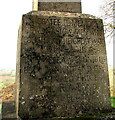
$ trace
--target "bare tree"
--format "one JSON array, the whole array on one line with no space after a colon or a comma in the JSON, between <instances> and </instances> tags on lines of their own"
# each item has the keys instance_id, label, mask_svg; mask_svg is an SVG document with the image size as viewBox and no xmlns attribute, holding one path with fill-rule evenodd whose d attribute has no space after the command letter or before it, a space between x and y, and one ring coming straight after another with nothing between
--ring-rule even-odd
<instances>
[{"instance_id":1,"label":"bare tree","mask_svg":"<svg viewBox=\"0 0 115 120\"><path fill-rule=\"evenodd\" d=\"M112 39L115 35L115 20L114 22L115 18L114 16L115 12L115 1L113 0L107 0L102 2L104 3L101 7L102 14L101 17L104 21L105 35L106 39L108 37L110 37L110 40L114 40Z\"/></svg>"}]
</instances>

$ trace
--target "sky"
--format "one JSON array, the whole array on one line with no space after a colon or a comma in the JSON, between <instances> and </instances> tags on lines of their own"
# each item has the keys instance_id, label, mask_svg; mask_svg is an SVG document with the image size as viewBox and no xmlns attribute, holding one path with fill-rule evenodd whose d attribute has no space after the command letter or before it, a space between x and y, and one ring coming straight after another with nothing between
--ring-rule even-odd
<instances>
[{"instance_id":1,"label":"sky","mask_svg":"<svg viewBox=\"0 0 115 120\"><path fill-rule=\"evenodd\" d=\"M0 69L15 69L16 67L16 54L17 48L18 30L19 26L21 21L22 15L27 13L31 11L32 9L32 0L1 0L0 3ZM82 0L82 13L90 14L96 16L100 15L100 9L101 1L103 0ZM109 62L110 65L112 63L112 59L110 59ZM110 53L109 55L109 59L111 57ZM109 49L108 47L109 51L110 51L110 46Z\"/></svg>"}]
</instances>

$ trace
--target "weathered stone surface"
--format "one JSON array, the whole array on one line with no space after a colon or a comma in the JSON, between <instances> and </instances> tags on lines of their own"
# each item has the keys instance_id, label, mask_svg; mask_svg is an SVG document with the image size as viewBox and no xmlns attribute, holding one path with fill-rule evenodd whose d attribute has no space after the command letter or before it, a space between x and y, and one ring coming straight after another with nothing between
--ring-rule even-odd
<instances>
[{"instance_id":1,"label":"weathered stone surface","mask_svg":"<svg viewBox=\"0 0 115 120\"><path fill-rule=\"evenodd\" d=\"M104 37L102 19L97 19L91 16L79 14L70 13L40 12L31 12L23 16L22 22L22 26L21 49L20 60L18 65L20 69L18 79L20 84L18 89L19 95L19 101L17 101L18 107L18 113L21 118L28 118L51 117L57 117L72 116L80 112L94 112L108 110L110 109L109 93L109 89L107 63L105 44Z\"/></svg>"},{"instance_id":2,"label":"weathered stone surface","mask_svg":"<svg viewBox=\"0 0 115 120\"><path fill-rule=\"evenodd\" d=\"M38 10L41 11L50 11L65 12L74 12L81 13L81 2L39 2L38 5Z\"/></svg>"},{"instance_id":3,"label":"weathered stone surface","mask_svg":"<svg viewBox=\"0 0 115 120\"><path fill-rule=\"evenodd\" d=\"M22 22L19 28L18 35L18 40L17 53L16 67L16 77L15 90L15 99L16 105L15 103L16 111L16 118L18 118L18 114L19 104L18 105L19 101L19 97L20 83L20 68L21 70L20 65L20 61L21 57L20 59L21 51L21 47L22 33Z\"/></svg>"},{"instance_id":4,"label":"weathered stone surface","mask_svg":"<svg viewBox=\"0 0 115 120\"><path fill-rule=\"evenodd\" d=\"M13 101L9 101L11 102L3 102L2 105L2 120L11 119L16 119L16 115L15 102Z\"/></svg>"}]
</instances>

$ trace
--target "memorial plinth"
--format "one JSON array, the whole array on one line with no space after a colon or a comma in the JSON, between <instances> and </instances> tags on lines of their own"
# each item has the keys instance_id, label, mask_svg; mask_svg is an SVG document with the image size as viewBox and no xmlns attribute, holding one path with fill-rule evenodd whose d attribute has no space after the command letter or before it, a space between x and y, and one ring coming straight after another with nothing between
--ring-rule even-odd
<instances>
[{"instance_id":1,"label":"memorial plinth","mask_svg":"<svg viewBox=\"0 0 115 120\"><path fill-rule=\"evenodd\" d=\"M22 25L20 37L20 44L19 46L20 52L18 52L17 75L17 86L18 90L17 95L17 112L20 118L39 118L62 117L74 116L78 113L90 113L102 111L106 111L111 109L110 101L108 72L107 63L106 51L104 37L103 25L102 20L89 15L82 14L78 13L56 12L48 11L38 11L34 12L30 12L22 17Z\"/></svg>"}]
</instances>

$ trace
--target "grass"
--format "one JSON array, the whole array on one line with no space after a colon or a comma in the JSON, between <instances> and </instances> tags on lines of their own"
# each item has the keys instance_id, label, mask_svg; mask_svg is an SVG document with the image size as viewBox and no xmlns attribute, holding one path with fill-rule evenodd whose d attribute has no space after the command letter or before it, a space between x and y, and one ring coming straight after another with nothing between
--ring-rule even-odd
<instances>
[{"instance_id":1,"label":"grass","mask_svg":"<svg viewBox=\"0 0 115 120\"><path fill-rule=\"evenodd\" d=\"M114 109L115 107L115 97L111 97L111 104Z\"/></svg>"},{"instance_id":2,"label":"grass","mask_svg":"<svg viewBox=\"0 0 115 120\"><path fill-rule=\"evenodd\" d=\"M1 89L9 85L14 83L15 81L15 71L12 71L8 72L0 72L0 87Z\"/></svg>"},{"instance_id":3,"label":"grass","mask_svg":"<svg viewBox=\"0 0 115 120\"><path fill-rule=\"evenodd\" d=\"M4 88L9 85L14 83L15 82L15 78L9 78L8 80L8 78L0 82L0 87L1 89Z\"/></svg>"}]
</instances>

